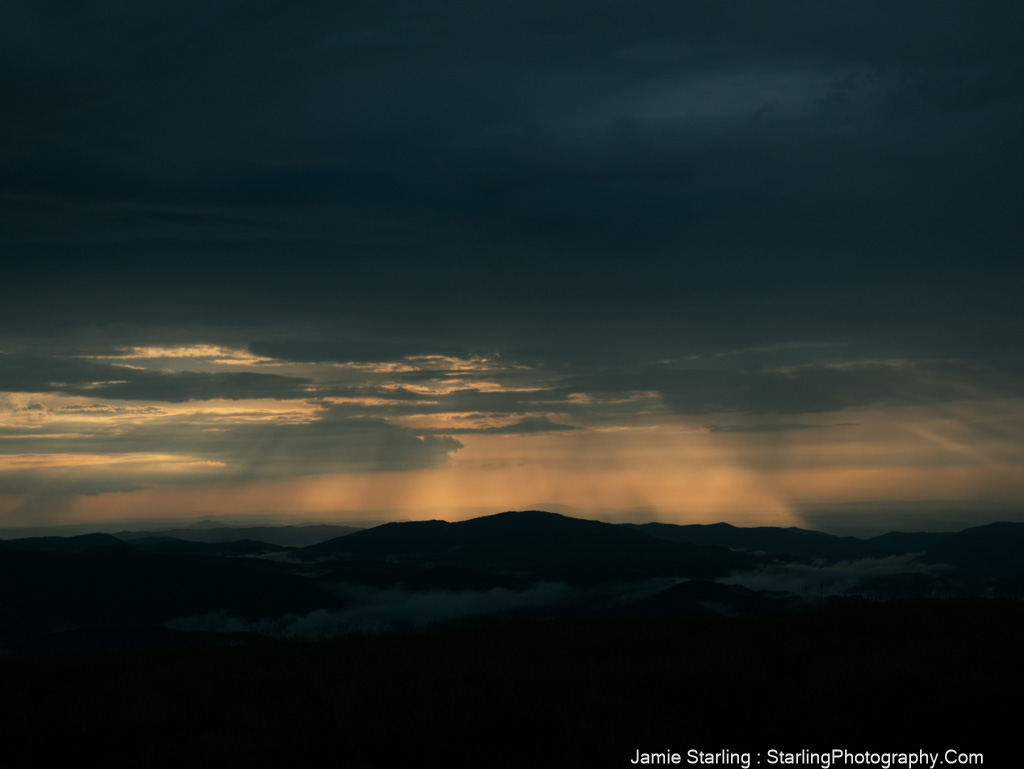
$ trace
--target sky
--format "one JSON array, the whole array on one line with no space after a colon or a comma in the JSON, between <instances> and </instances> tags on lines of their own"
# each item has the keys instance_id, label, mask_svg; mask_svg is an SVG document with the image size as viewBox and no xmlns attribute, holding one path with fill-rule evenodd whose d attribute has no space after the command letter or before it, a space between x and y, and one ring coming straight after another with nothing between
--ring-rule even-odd
<instances>
[{"instance_id":1,"label":"sky","mask_svg":"<svg viewBox=\"0 0 1024 769\"><path fill-rule=\"evenodd\" d=\"M793 525L830 530L961 528L1024 514L1023 277L1024 6L1016 2L601 1L295 2L264 0L48 3L7 0L0 13L0 528L222 516L274 516L281 521L447 518L534 507L611 520Z\"/></svg>"}]
</instances>

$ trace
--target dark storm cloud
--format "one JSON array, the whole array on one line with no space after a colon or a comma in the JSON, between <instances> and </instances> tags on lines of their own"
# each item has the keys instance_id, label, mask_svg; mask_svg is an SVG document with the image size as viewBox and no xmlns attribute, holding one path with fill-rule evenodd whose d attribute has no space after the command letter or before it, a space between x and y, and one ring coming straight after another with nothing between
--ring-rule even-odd
<instances>
[{"instance_id":1,"label":"dark storm cloud","mask_svg":"<svg viewBox=\"0 0 1024 769\"><path fill-rule=\"evenodd\" d=\"M9 437L18 439L0 443L3 453L44 452L55 444L47 434L77 433L76 437L63 443L65 448L76 453L144 453L152 451L227 463L233 472L304 474L349 469L406 469L430 466L443 462L449 452L457 451L462 446L457 440L443 436L418 437L416 432L374 418L349 418L329 409L307 422L253 421L208 421L204 417L187 415L151 419L141 424L84 425L57 421L48 423L45 434L24 429L6 429L0 438Z\"/></svg>"},{"instance_id":2,"label":"dark storm cloud","mask_svg":"<svg viewBox=\"0 0 1024 769\"><path fill-rule=\"evenodd\" d=\"M226 430L224 436L211 438L208 445L214 456L223 457L242 469L243 474L253 477L282 474L290 475L353 470L402 470L438 466L447 460L449 454L463 448L459 440L446 436L418 436L415 431L372 418L351 418L329 411L323 418L304 424L242 425ZM193 431L186 428L182 439L187 444Z\"/></svg>"},{"instance_id":3,"label":"dark storm cloud","mask_svg":"<svg viewBox=\"0 0 1024 769\"><path fill-rule=\"evenodd\" d=\"M453 347L449 348L420 339L410 338L401 341L369 340L364 338L341 341L336 339L325 340L300 339L284 341L256 341L249 344L248 349L255 354L280 360L298 362L350 362L355 361L368 363L394 361L407 356L428 354L441 355L458 355L464 353L465 349Z\"/></svg>"},{"instance_id":4,"label":"dark storm cloud","mask_svg":"<svg viewBox=\"0 0 1024 769\"><path fill-rule=\"evenodd\" d=\"M714 360L687 361L687 367L665 365L644 367L629 371L600 371L567 380L566 389L599 393L628 393L649 389L657 392L669 409L678 414L733 412L749 414L789 414L829 412L847 408L881 405L910 405L1017 396L1024 384L1018 375L962 362L855 361L848 363L812 363L778 368L771 366L773 351L761 355L761 367L753 368L724 365Z\"/></svg>"},{"instance_id":5,"label":"dark storm cloud","mask_svg":"<svg viewBox=\"0 0 1024 769\"><path fill-rule=\"evenodd\" d=\"M844 408L882 403L905 402L908 398L913 402L927 402L927 398L913 387L899 388L905 379L901 372L882 367L861 371L846 371L816 367L789 372L744 372L701 370L686 372L670 377L671 383L660 392L671 408L679 414L724 411L738 411L748 413L807 413L835 411Z\"/></svg>"},{"instance_id":6,"label":"dark storm cloud","mask_svg":"<svg viewBox=\"0 0 1024 769\"><path fill-rule=\"evenodd\" d=\"M427 435L373 418L348 418L331 409L325 409L308 422L244 421L244 417L211 422L194 415L171 415L138 423L85 423L57 420L47 423L45 430L24 427L0 429L0 455L45 456L54 451L79 457L112 455L130 459L108 464L45 462L34 465L17 464L0 469L0 492L19 494L38 492L51 496L128 491L155 485L251 480L337 472L407 470L440 466L463 445L449 435Z\"/></svg>"},{"instance_id":7,"label":"dark storm cloud","mask_svg":"<svg viewBox=\"0 0 1024 769\"><path fill-rule=\"evenodd\" d=\"M87 468L62 468L58 470L33 469L12 471L0 470L0 493L18 495L29 495L55 501L71 495L97 495L109 493L121 493L141 490L152 484L126 475L123 469ZM197 480L194 475L189 480Z\"/></svg>"},{"instance_id":8,"label":"dark storm cloud","mask_svg":"<svg viewBox=\"0 0 1024 769\"><path fill-rule=\"evenodd\" d=\"M0 353L0 391L45 393L50 392L113 399L176 402L222 398L233 400L259 398L295 398L307 395L308 379L250 372L203 373L154 371L75 358Z\"/></svg>"},{"instance_id":9,"label":"dark storm cloud","mask_svg":"<svg viewBox=\"0 0 1024 769\"><path fill-rule=\"evenodd\" d=\"M1017 38L1024 12L1018 3L884 2L541 2L339 4L179 0L154 6L85 1L57 11L33 2L9 2L0 11L0 95L8 106L0 132L0 219L8 261L0 305L3 350L77 348L98 328L126 343L148 343L153 337L243 341L254 353L295 362L386 362L424 354L463 356L496 351L565 380L554 394L656 392L676 412L816 413L865 404L918 402L1019 392L1021 200L1024 60ZM68 392L120 398L294 397L306 384L302 379L252 374L124 373L60 361L66 377L0 372L17 390L44 379ZM666 371L655 360L795 341L847 344L831 362L893 357L920 363L907 371L886 367ZM534 410L527 397L474 392L469 372L466 392L437 399L437 409L519 414ZM417 413L414 396L393 391L388 414ZM440 375L422 370L401 375L411 383Z\"/></svg>"},{"instance_id":10,"label":"dark storm cloud","mask_svg":"<svg viewBox=\"0 0 1024 769\"><path fill-rule=\"evenodd\" d=\"M385 403L369 404L361 402L341 403L335 407L339 412L353 414L364 412L387 416L404 416L474 412L503 416L541 411L551 411L567 413L578 409L568 399L573 391L567 388L533 389L525 391L483 391L472 388L462 389L444 393L411 393L402 389L378 392L378 388L350 388L338 392L361 398L382 398ZM325 393L334 394L332 390L326 388Z\"/></svg>"},{"instance_id":11,"label":"dark storm cloud","mask_svg":"<svg viewBox=\"0 0 1024 769\"><path fill-rule=\"evenodd\" d=\"M725 412L745 414L814 414L868 406L917 405L971 399L990 399L1015 396L1024 384L1018 376L960 363L866 361L830 364L810 363L788 367L772 367L774 353L761 354L760 367L723 366L718 360L690 361L687 366L649 365L614 371L577 365L573 374L557 386L521 390L487 391L469 388L442 393L423 393L367 387L344 388L325 392L375 400L372 404L360 401L339 404L336 408L346 414L370 413L388 417L474 412L502 416L543 412L561 414L589 420L657 412L660 406L680 415ZM837 425L783 423L740 426L711 426L712 431L745 431L818 429Z\"/></svg>"},{"instance_id":12,"label":"dark storm cloud","mask_svg":"<svg viewBox=\"0 0 1024 769\"><path fill-rule=\"evenodd\" d=\"M581 429L575 426L553 422L545 417L523 419L517 422L495 427L442 429L420 430L419 434L427 435L442 434L448 435L461 434L521 435L526 434L571 431Z\"/></svg>"},{"instance_id":13,"label":"dark storm cloud","mask_svg":"<svg viewBox=\"0 0 1024 769\"><path fill-rule=\"evenodd\" d=\"M799 423L791 423L789 424L763 424L741 425L709 425L705 427L709 432L716 433L774 432L781 432L807 430L828 429L838 427L854 426L854 423L846 423L826 425Z\"/></svg>"},{"instance_id":14,"label":"dark storm cloud","mask_svg":"<svg viewBox=\"0 0 1024 769\"><path fill-rule=\"evenodd\" d=\"M323 388L323 393L328 396L363 399L370 399L401 402L426 402L433 403L436 396L430 393L415 391L402 387L392 387L388 388L369 385L356 385L354 386L336 386Z\"/></svg>"},{"instance_id":15,"label":"dark storm cloud","mask_svg":"<svg viewBox=\"0 0 1024 769\"><path fill-rule=\"evenodd\" d=\"M45 199L55 216L95 234L144 236L147 223L160 235L205 239L207 222L233 238L270 231L292 241L296 225L316 225L315 240L439 242L499 234L520 239L596 244L670 243L696 226L699 242L718 229L738 214L768 225L796 199L810 205L802 230L832 233L833 218L850 224L884 212L883 228L912 212L917 219L943 195L883 207L902 196L900 184L874 188L871 182L898 181L926 192L916 175L950 149L992 164L999 154L976 143L980 137L1008 140L1020 96L1016 39L1006 31L1022 14L1006 2L979 13L950 3L901 5L897 10L876 3L823 7L787 2L768 11L752 3L549 5L508 1L483 8L458 4L439 14L405 2L378 9L363 4L306 6L176 3L156 9L125 9L89 2L64 16L50 15L27 3L7 10L8 89L24 103L5 135L19 150L8 152L5 190L26 207ZM996 170L942 164L945 184ZM83 199L105 215L87 220L74 216ZM836 203L868 205L869 211L842 210ZM942 129L922 133L921 119Z\"/></svg>"}]
</instances>

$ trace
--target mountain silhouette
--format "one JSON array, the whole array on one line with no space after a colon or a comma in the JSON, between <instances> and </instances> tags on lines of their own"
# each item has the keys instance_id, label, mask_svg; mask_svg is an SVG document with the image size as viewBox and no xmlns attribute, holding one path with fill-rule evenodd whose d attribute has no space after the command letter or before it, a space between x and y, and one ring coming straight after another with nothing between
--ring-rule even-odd
<instances>
[{"instance_id":1,"label":"mountain silhouette","mask_svg":"<svg viewBox=\"0 0 1024 769\"><path fill-rule=\"evenodd\" d=\"M891 532L873 537L866 540L878 546L884 551L891 554L912 553L923 552L930 546L949 536L949 532Z\"/></svg>"},{"instance_id":2,"label":"mountain silhouette","mask_svg":"<svg viewBox=\"0 0 1024 769\"><path fill-rule=\"evenodd\" d=\"M924 552L923 561L934 564L946 564L952 567L957 578L975 587L992 587L996 593L1007 592L1018 595L1024 592L1024 523L1010 522L997 522L983 526L970 528L957 533L950 534L932 543Z\"/></svg>"},{"instance_id":3,"label":"mountain silhouette","mask_svg":"<svg viewBox=\"0 0 1024 769\"><path fill-rule=\"evenodd\" d=\"M299 548L257 540L191 541L151 534L124 541L106 534L0 540L0 648L27 650L33 646L100 648L124 630L123 647L158 645L173 635L139 628L188 627L229 631L258 627L357 628L377 623L389 628L534 617L663 617L699 614L756 615L851 601L968 596L1018 596L1024 594L1024 524L998 523L948 534L894 533L866 540L792 528L730 526L618 525L535 510L508 512L450 523L441 520L384 524ZM219 537L256 527L191 529ZM743 586L714 582L729 574Z\"/></svg>"},{"instance_id":4,"label":"mountain silhouette","mask_svg":"<svg viewBox=\"0 0 1024 769\"><path fill-rule=\"evenodd\" d=\"M161 536L184 541L213 543L246 540L258 541L285 547L304 547L358 531L364 530L360 527L323 524L292 526L263 526L225 527L214 522L204 521L199 524L188 527L154 531L120 531L114 536L125 541L130 541Z\"/></svg>"},{"instance_id":5,"label":"mountain silhouette","mask_svg":"<svg viewBox=\"0 0 1024 769\"><path fill-rule=\"evenodd\" d=\"M271 553L286 552L291 548L265 542L246 539L226 542L206 542L182 540L170 537L158 536L130 540L126 544L134 548L156 553L172 553L186 555L198 555L236 557Z\"/></svg>"},{"instance_id":6,"label":"mountain silhouette","mask_svg":"<svg viewBox=\"0 0 1024 769\"><path fill-rule=\"evenodd\" d=\"M809 559L820 559L832 561L885 556L889 552L873 542L853 537L841 537L816 531L797 528L765 527L740 528L727 523L681 525L661 523L622 524L622 526L635 529L656 537L676 542L724 547L732 549Z\"/></svg>"},{"instance_id":7,"label":"mountain silhouette","mask_svg":"<svg viewBox=\"0 0 1024 769\"><path fill-rule=\"evenodd\" d=\"M341 557L351 559L394 558L405 562L489 570L571 582L588 582L659 577L714 577L753 567L758 559L720 547L682 543L659 539L622 526L539 511L513 511L452 523L441 521L391 523L299 550L302 558Z\"/></svg>"}]
</instances>

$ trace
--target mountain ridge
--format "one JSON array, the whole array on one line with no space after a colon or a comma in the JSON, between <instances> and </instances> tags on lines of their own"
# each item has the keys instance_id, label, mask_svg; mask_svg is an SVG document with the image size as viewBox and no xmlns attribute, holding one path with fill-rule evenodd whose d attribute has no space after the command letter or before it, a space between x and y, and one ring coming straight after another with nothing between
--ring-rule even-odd
<instances>
[{"instance_id":1,"label":"mountain ridge","mask_svg":"<svg viewBox=\"0 0 1024 769\"><path fill-rule=\"evenodd\" d=\"M367 558L387 555L428 563L475 568L485 567L510 572L527 572L536 577L574 582L601 579L630 579L660 577L713 577L756 565L757 558L718 547L661 540L614 524L541 511L510 511L456 522L434 521L391 523L301 549L295 556L308 559L331 557Z\"/></svg>"}]
</instances>

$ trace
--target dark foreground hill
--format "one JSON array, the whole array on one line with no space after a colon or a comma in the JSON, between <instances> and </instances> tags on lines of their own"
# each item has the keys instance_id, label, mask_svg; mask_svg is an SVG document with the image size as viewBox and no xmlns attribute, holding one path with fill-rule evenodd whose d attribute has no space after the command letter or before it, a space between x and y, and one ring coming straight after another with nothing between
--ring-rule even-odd
<instances>
[{"instance_id":1,"label":"dark foreground hill","mask_svg":"<svg viewBox=\"0 0 1024 769\"><path fill-rule=\"evenodd\" d=\"M31 765L63 759L100 759L105 766L173 765L322 764L347 767L628 767L640 752L678 751L685 766L690 749L712 754L749 752L750 766L767 765L768 751L911 751L981 753L985 766L1017 766L1012 743L1019 719L1012 695L1024 684L1024 607L1020 602L975 600L862 604L811 612L734 620L708 615L669 619L505 623L399 636L356 636L325 642L266 642L242 646L42 660L0 660L6 701L13 706L0 724L0 738L11 765Z\"/></svg>"},{"instance_id":2,"label":"dark foreground hill","mask_svg":"<svg viewBox=\"0 0 1024 769\"><path fill-rule=\"evenodd\" d=\"M151 623L221 611L255 619L284 613L343 608L346 602L311 582L292 574L278 564L257 560L150 553L119 544L74 552L37 551L17 549L0 550L0 595L4 595L0 618L0 640L15 642L45 633L74 628Z\"/></svg>"},{"instance_id":3,"label":"dark foreground hill","mask_svg":"<svg viewBox=\"0 0 1024 769\"><path fill-rule=\"evenodd\" d=\"M0 540L0 552L8 550L44 552L78 553L94 548L121 544L120 540L112 535L99 533L88 534L68 537L54 536L34 537L6 540Z\"/></svg>"}]
</instances>

